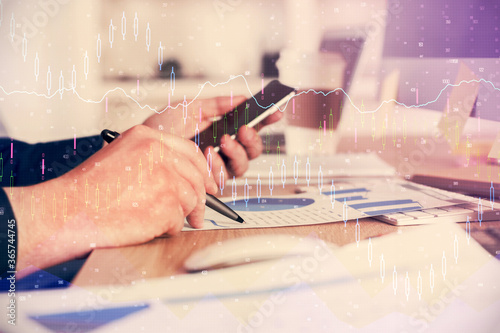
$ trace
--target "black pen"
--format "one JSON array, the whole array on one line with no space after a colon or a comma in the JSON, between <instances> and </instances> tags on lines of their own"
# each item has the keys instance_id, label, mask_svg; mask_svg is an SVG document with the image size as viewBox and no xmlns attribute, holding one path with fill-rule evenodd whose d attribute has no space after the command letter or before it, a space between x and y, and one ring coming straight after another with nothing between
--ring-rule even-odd
<instances>
[{"instance_id":1,"label":"black pen","mask_svg":"<svg viewBox=\"0 0 500 333\"><path fill-rule=\"evenodd\" d=\"M206 200L206 206L223 215L231 219L240 223L244 223L244 220L235 212L229 207L221 201L212 195L207 193ZM120 135L118 132L113 131L105 129L101 133L102 138L108 143L110 143Z\"/></svg>"}]
</instances>

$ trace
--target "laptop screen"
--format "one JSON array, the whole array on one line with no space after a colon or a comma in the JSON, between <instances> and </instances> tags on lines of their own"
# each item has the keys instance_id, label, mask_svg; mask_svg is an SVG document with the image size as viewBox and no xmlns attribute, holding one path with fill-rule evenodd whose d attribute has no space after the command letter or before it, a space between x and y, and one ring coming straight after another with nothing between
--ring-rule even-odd
<instances>
[{"instance_id":1,"label":"laptop screen","mask_svg":"<svg viewBox=\"0 0 500 333\"><path fill-rule=\"evenodd\" d=\"M441 111L446 107L447 96L451 93L452 87L445 87L449 84L454 84L460 69L459 63L466 65L481 82L478 96L471 115L484 119L500 121L500 90L497 90L500 85L500 17L500 2L492 0L462 0L452 1L418 0L390 0L387 6L400 6L396 14L388 14L384 46L384 70L386 74L396 67L401 71L398 100L406 104L425 105L425 108Z\"/></svg>"}]
</instances>

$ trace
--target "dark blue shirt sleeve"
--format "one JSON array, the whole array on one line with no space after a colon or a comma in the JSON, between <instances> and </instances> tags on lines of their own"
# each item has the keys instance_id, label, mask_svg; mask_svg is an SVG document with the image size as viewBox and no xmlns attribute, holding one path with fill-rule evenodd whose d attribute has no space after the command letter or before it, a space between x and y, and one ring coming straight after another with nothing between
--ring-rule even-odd
<instances>
[{"instance_id":1,"label":"dark blue shirt sleeve","mask_svg":"<svg viewBox=\"0 0 500 333\"><path fill-rule=\"evenodd\" d=\"M44 143L30 144L14 140L4 138L0 139L0 184L2 187L19 186L27 186L35 184L58 177L77 166L102 147L103 141L100 136L80 138L76 140L76 146L74 140L67 140Z\"/></svg>"},{"instance_id":2,"label":"dark blue shirt sleeve","mask_svg":"<svg viewBox=\"0 0 500 333\"><path fill-rule=\"evenodd\" d=\"M7 196L3 189L0 189L0 280L11 275L10 271L15 271L16 260L17 256L17 227L13 212L12 210Z\"/></svg>"},{"instance_id":3,"label":"dark blue shirt sleeve","mask_svg":"<svg viewBox=\"0 0 500 333\"><path fill-rule=\"evenodd\" d=\"M0 138L0 184L5 190L0 189L0 278L8 276L7 272L16 270L11 267L12 262L9 255L15 252L17 257L17 227L14 215L6 193L9 187L34 185L60 176L74 168L102 147L103 141L100 136L77 138L76 145L74 140L67 140L44 143L30 144L6 138Z\"/></svg>"}]
</instances>

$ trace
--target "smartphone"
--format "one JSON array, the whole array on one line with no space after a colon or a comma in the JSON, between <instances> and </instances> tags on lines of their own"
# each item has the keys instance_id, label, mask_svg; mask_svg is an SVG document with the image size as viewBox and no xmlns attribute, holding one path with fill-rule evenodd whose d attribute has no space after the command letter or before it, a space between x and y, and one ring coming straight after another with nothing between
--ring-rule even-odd
<instances>
[{"instance_id":1,"label":"smartphone","mask_svg":"<svg viewBox=\"0 0 500 333\"><path fill-rule=\"evenodd\" d=\"M273 80L259 92L224 115L214 119L213 124L201 133L195 135L193 140L202 150L209 146L213 146L216 153L220 150L220 141L223 135L228 134L234 139L238 130L245 126L252 127L256 126L267 117L287 105L288 101L295 95L295 89L282 84L277 80Z\"/></svg>"}]
</instances>

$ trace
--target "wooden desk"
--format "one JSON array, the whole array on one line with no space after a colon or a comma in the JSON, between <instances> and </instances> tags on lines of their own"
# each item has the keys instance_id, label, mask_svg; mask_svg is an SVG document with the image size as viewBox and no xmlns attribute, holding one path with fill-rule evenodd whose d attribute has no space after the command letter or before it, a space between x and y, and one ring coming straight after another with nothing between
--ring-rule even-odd
<instances>
[{"instance_id":1,"label":"wooden desk","mask_svg":"<svg viewBox=\"0 0 500 333\"><path fill-rule=\"evenodd\" d=\"M145 278L153 278L183 273L182 265L184 261L192 252L205 247L210 244L238 237L263 234L293 234L303 238L312 234L326 241L339 245L355 242L355 222L349 221L344 228L344 222L292 227L248 229L214 230L181 232L178 236L163 238L158 238L146 244L112 249L97 249L92 253L74 281L75 285L82 286L112 284L128 284L133 281ZM398 227L368 219L360 220L361 228L361 239L375 237L397 231Z\"/></svg>"}]
</instances>

